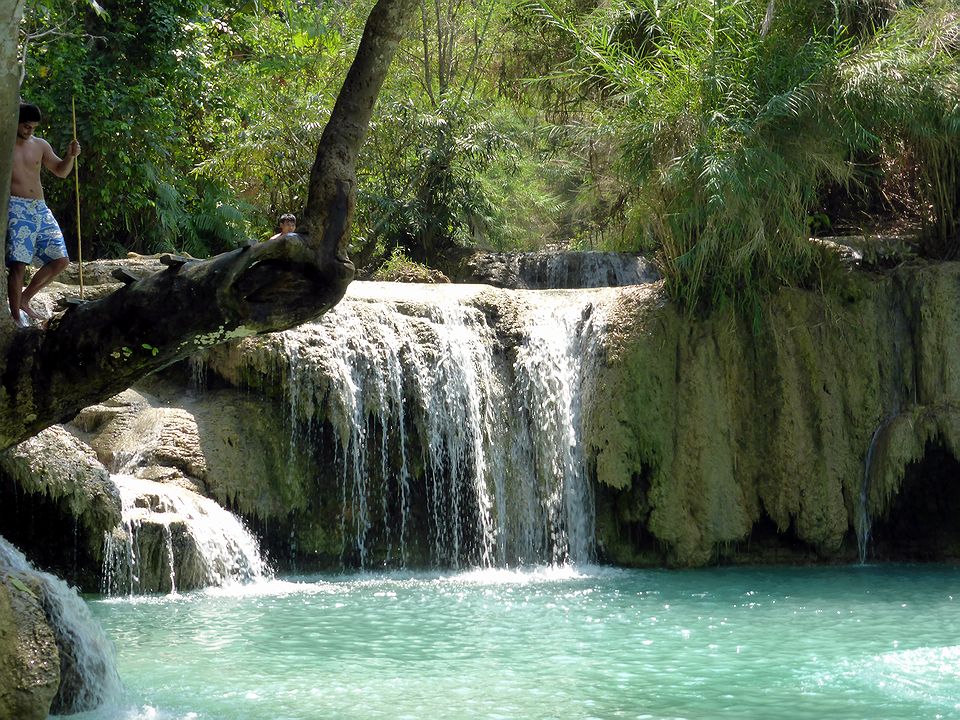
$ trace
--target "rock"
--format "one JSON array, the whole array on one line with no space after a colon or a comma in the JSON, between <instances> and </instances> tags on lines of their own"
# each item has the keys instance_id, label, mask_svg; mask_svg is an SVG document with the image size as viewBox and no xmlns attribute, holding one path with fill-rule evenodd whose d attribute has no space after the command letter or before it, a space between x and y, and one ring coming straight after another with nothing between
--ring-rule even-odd
<instances>
[{"instance_id":1,"label":"rock","mask_svg":"<svg viewBox=\"0 0 960 720\"><path fill-rule=\"evenodd\" d=\"M48 715L54 697L60 684L60 659L53 633L47 621L36 593L26 584L30 579L0 572L0 717L19 720L44 720Z\"/></svg>"},{"instance_id":2,"label":"rock","mask_svg":"<svg viewBox=\"0 0 960 720\"><path fill-rule=\"evenodd\" d=\"M836 252L843 263L849 266L857 266L865 270L882 270L894 268L908 262L915 262L921 257L916 238L908 235L852 235L850 236L824 237L813 240Z\"/></svg>"},{"instance_id":3,"label":"rock","mask_svg":"<svg viewBox=\"0 0 960 720\"><path fill-rule=\"evenodd\" d=\"M113 646L76 591L54 576L36 569L17 548L0 537L0 718L45 718L47 714L76 713L94 709L109 700L117 700L122 690L115 666ZM11 706L16 709L5 713Z\"/></svg>"},{"instance_id":4,"label":"rock","mask_svg":"<svg viewBox=\"0 0 960 720\"><path fill-rule=\"evenodd\" d=\"M702 565L724 558L768 558L763 543L777 547L779 562L856 558L856 529L867 451L880 425L868 502L870 515L883 518L895 500L909 467L923 458L934 442L960 458L960 415L954 409L960 398L960 263L904 265L886 281L855 273L850 280L856 292L844 297L832 297L786 288L769 298L755 326L728 308L705 319L684 317L653 287L625 293L604 343L605 362L593 384L594 399L588 411L586 441L595 460L599 493L598 526L607 559L617 564L649 564ZM641 538L637 545L622 541L624 537Z\"/></svg>"},{"instance_id":5,"label":"rock","mask_svg":"<svg viewBox=\"0 0 960 720\"><path fill-rule=\"evenodd\" d=\"M197 395L167 380L155 378L138 389L128 390L101 405L85 409L68 427L95 451L100 460L113 471L149 480L169 482L265 517L281 516L303 505L301 480L272 482L295 474L299 457L291 452L283 415L279 408L257 396L236 389L216 389Z\"/></svg>"},{"instance_id":6,"label":"rock","mask_svg":"<svg viewBox=\"0 0 960 720\"><path fill-rule=\"evenodd\" d=\"M103 535L120 521L120 500L107 471L90 448L60 426L54 426L0 455L0 477L13 482L20 491L4 496L10 486L0 482L0 496L4 497L3 503L14 511L0 515L0 533L22 546L32 546L34 558L48 568L55 569L73 582L97 590L98 564L102 561ZM67 523L76 532L50 534L49 523ZM32 507L46 517L38 524L32 519L33 511Z\"/></svg>"}]
</instances>

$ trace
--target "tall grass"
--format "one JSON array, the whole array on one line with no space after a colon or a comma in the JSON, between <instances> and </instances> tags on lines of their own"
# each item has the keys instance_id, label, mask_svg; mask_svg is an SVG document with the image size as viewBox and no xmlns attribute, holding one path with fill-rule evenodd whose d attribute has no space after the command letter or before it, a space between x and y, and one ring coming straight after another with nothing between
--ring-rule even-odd
<instances>
[{"instance_id":1,"label":"tall grass","mask_svg":"<svg viewBox=\"0 0 960 720\"><path fill-rule=\"evenodd\" d=\"M842 101L852 109L862 131L873 137L880 154L911 168L908 191L923 210L919 219L923 223L922 248L929 256L956 259L959 250L960 212L960 9L955 2L936 0L901 9L887 24L877 30L859 50L842 62L840 70Z\"/></svg>"},{"instance_id":2,"label":"tall grass","mask_svg":"<svg viewBox=\"0 0 960 720\"><path fill-rule=\"evenodd\" d=\"M632 214L638 236L653 236L659 245L659 260L669 294L691 312L732 301L756 310L766 292L782 285L818 286L822 249L809 241L808 219L824 186L858 183L859 159L908 147L925 170L925 192L935 209L930 221L948 235L956 222L957 54L951 47L955 17L945 5L869 1L757 0L627 0L574 22L541 3L530 7L545 21L574 39L578 55L551 79L599 99L622 140L621 172L636 185Z\"/></svg>"}]
</instances>

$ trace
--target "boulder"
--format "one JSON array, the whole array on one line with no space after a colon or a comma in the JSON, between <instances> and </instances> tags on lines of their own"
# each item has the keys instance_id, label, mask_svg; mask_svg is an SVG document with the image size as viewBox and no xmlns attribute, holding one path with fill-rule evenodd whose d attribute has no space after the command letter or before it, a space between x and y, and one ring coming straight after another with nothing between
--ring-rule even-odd
<instances>
[{"instance_id":1,"label":"boulder","mask_svg":"<svg viewBox=\"0 0 960 720\"><path fill-rule=\"evenodd\" d=\"M43 720L47 717L60 683L60 658L53 632L46 619L37 586L30 587L31 580L0 567L0 717L19 720Z\"/></svg>"}]
</instances>

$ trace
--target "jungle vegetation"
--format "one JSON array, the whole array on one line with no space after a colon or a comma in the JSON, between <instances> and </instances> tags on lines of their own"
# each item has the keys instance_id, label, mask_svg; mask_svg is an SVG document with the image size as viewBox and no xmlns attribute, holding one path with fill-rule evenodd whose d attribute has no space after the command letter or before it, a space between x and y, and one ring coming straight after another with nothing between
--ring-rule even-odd
<instances>
[{"instance_id":1,"label":"jungle vegetation","mask_svg":"<svg viewBox=\"0 0 960 720\"><path fill-rule=\"evenodd\" d=\"M881 231L909 234L927 257L952 259L957 255L960 194L960 5L953 0L421 0L418 24L398 53L380 97L358 165L358 202L351 256L367 276L389 261L405 257L446 271L469 249L518 250L552 247L652 252L656 257L671 297L692 311L731 301L755 307L765 293L782 285L823 288L825 252L810 236ZM47 119L40 133L61 149L71 136L70 105L75 101L80 141L81 227L87 257L176 250L205 257L272 234L280 212L300 212L315 148L373 2L145 0L99 4L93 0L28 0L21 32L24 99L39 104ZM72 187L60 182L48 186L49 199L68 237L75 237Z\"/></svg>"}]
</instances>

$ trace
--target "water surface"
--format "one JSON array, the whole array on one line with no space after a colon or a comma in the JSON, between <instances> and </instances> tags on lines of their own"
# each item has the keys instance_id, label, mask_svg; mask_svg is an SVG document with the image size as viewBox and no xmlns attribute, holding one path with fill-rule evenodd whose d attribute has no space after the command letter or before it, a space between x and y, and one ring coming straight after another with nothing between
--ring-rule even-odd
<instances>
[{"instance_id":1,"label":"water surface","mask_svg":"<svg viewBox=\"0 0 960 720\"><path fill-rule=\"evenodd\" d=\"M92 610L117 644L119 670L128 694L117 706L74 717L100 720L141 719L267 720L405 718L817 718L960 718L960 570L942 566L861 567L640 571L593 568L522 571L493 570L449 575L380 575L303 577L174 596L90 600Z\"/></svg>"}]
</instances>

